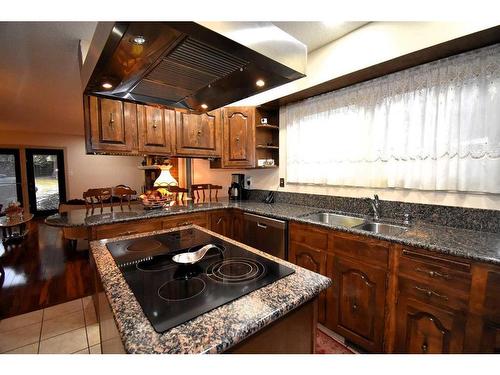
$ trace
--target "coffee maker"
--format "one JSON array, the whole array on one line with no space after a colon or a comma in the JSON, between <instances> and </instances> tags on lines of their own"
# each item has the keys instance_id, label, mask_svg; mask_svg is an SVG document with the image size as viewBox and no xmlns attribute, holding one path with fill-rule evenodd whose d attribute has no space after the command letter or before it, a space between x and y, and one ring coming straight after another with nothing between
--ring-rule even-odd
<instances>
[{"instance_id":1,"label":"coffee maker","mask_svg":"<svg viewBox=\"0 0 500 375\"><path fill-rule=\"evenodd\" d=\"M244 174L232 174L231 177L231 184L228 191L229 199L234 200L239 200L244 199L243 195L244 195L245 178Z\"/></svg>"}]
</instances>

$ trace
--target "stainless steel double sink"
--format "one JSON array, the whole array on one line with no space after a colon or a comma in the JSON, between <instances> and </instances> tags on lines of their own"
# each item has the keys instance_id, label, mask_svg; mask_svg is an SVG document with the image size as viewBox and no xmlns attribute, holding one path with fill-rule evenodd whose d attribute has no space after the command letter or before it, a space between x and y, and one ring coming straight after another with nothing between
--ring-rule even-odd
<instances>
[{"instance_id":1,"label":"stainless steel double sink","mask_svg":"<svg viewBox=\"0 0 500 375\"><path fill-rule=\"evenodd\" d=\"M407 229L407 227L387 223L373 222L358 217L327 212L320 212L302 216L302 218L316 222L325 224L342 226L359 229L365 231L380 234L395 235L399 234Z\"/></svg>"}]
</instances>

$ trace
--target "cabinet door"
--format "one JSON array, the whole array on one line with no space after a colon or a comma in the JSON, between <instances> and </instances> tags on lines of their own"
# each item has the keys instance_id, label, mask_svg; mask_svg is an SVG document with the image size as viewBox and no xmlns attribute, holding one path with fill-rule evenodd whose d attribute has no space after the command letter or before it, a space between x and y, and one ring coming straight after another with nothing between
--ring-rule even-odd
<instances>
[{"instance_id":1,"label":"cabinet door","mask_svg":"<svg viewBox=\"0 0 500 375\"><path fill-rule=\"evenodd\" d=\"M210 229L215 232L227 237L232 237L232 219L230 213L225 211L215 212L210 214Z\"/></svg>"},{"instance_id":2,"label":"cabinet door","mask_svg":"<svg viewBox=\"0 0 500 375\"><path fill-rule=\"evenodd\" d=\"M136 143L137 133L136 110L136 105L131 103L108 99L99 98L91 96L84 99L85 107L85 118L87 133L87 152L99 151L122 152L130 152L137 148Z\"/></svg>"},{"instance_id":3,"label":"cabinet door","mask_svg":"<svg viewBox=\"0 0 500 375\"><path fill-rule=\"evenodd\" d=\"M450 353L462 353L463 341L465 319L463 313L438 307L431 304L416 300L402 293L399 297L396 316L397 322L395 350L399 353L435 354Z\"/></svg>"},{"instance_id":4,"label":"cabinet door","mask_svg":"<svg viewBox=\"0 0 500 375\"><path fill-rule=\"evenodd\" d=\"M334 288L330 288L327 300L327 326L370 352L382 352L384 323L386 280L386 271L350 259L337 256L329 255L328 259L330 275L332 275Z\"/></svg>"},{"instance_id":5,"label":"cabinet door","mask_svg":"<svg viewBox=\"0 0 500 375\"><path fill-rule=\"evenodd\" d=\"M475 265L473 272L473 284L471 290L473 290L470 297L469 313L467 321L466 336L464 342L464 351L467 353L500 353L500 267L496 267L491 265Z\"/></svg>"},{"instance_id":6,"label":"cabinet door","mask_svg":"<svg viewBox=\"0 0 500 375\"><path fill-rule=\"evenodd\" d=\"M173 152L172 141L171 137L172 133L171 129L175 120L175 111L151 106L137 105L139 151L158 154L170 154Z\"/></svg>"},{"instance_id":7,"label":"cabinet door","mask_svg":"<svg viewBox=\"0 0 500 375\"><path fill-rule=\"evenodd\" d=\"M223 121L223 145L222 166L230 168L236 167L241 168L249 167L250 168L255 166L255 134L254 113L255 109L250 107L230 107L224 108Z\"/></svg>"},{"instance_id":8,"label":"cabinet door","mask_svg":"<svg viewBox=\"0 0 500 375\"><path fill-rule=\"evenodd\" d=\"M326 253L322 251L314 249L302 244L295 242L291 242L289 250L289 261L299 266L314 272L324 275L326 274ZM326 320L326 293L325 291L319 294L318 321L322 324L324 324Z\"/></svg>"},{"instance_id":9,"label":"cabinet door","mask_svg":"<svg viewBox=\"0 0 500 375\"><path fill-rule=\"evenodd\" d=\"M232 238L237 241L239 242L243 242L244 244L244 220L242 212L238 210L236 210L235 212L234 210L232 217L233 229Z\"/></svg>"},{"instance_id":10,"label":"cabinet door","mask_svg":"<svg viewBox=\"0 0 500 375\"><path fill-rule=\"evenodd\" d=\"M176 112L176 155L196 156L221 157L221 110L217 110L199 115L194 113Z\"/></svg>"}]
</instances>

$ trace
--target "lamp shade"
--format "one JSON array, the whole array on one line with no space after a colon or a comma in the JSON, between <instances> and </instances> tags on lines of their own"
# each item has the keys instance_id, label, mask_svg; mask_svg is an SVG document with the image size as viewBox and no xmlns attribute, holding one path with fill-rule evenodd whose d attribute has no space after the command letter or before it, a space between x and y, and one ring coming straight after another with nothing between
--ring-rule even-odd
<instances>
[{"instance_id":1,"label":"lamp shade","mask_svg":"<svg viewBox=\"0 0 500 375\"><path fill-rule=\"evenodd\" d=\"M155 180L154 185L156 187L162 187L177 186L178 184L177 182L171 174L170 171L171 165L166 165L168 166L161 166L161 172L157 179Z\"/></svg>"}]
</instances>

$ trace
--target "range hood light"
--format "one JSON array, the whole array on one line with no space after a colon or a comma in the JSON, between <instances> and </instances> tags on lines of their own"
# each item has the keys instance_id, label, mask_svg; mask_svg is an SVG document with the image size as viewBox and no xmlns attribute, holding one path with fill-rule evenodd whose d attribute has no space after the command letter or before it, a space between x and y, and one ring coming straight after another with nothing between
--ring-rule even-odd
<instances>
[{"instance_id":1,"label":"range hood light","mask_svg":"<svg viewBox=\"0 0 500 375\"><path fill-rule=\"evenodd\" d=\"M103 88L107 89L111 89L113 86L112 84L108 82L104 82L102 85Z\"/></svg>"},{"instance_id":2,"label":"range hood light","mask_svg":"<svg viewBox=\"0 0 500 375\"><path fill-rule=\"evenodd\" d=\"M145 37L140 35L133 37L131 41L132 41L133 44L139 45L143 45L146 41Z\"/></svg>"},{"instance_id":3,"label":"range hood light","mask_svg":"<svg viewBox=\"0 0 500 375\"><path fill-rule=\"evenodd\" d=\"M265 85L265 81L261 79L258 79L256 82L256 86L261 87L263 87Z\"/></svg>"},{"instance_id":4,"label":"range hood light","mask_svg":"<svg viewBox=\"0 0 500 375\"><path fill-rule=\"evenodd\" d=\"M203 103L202 105L201 103L201 108L203 109L207 109L208 107L208 105Z\"/></svg>"}]
</instances>

